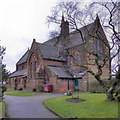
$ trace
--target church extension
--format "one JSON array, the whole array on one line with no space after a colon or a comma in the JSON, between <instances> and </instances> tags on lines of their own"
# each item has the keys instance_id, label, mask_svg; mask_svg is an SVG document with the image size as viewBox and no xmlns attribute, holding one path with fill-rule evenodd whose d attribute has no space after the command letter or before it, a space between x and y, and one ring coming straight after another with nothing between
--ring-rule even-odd
<instances>
[{"instance_id":1,"label":"church extension","mask_svg":"<svg viewBox=\"0 0 120 120\"><path fill-rule=\"evenodd\" d=\"M94 22L85 26L79 29L81 30L86 41L83 42L81 38L80 34L78 31L74 31L70 33L69 32L69 23L63 19L65 18L63 17L62 16L61 25L61 30L60 35L54 38L43 43L38 43L34 38L30 49L27 51L25 53L16 64L16 71L12 73L9 77L7 84L8 89L19 89L21 88L25 90L36 90L40 91L39 87L45 84L51 84L52 86L52 91L55 92L66 92L67 90L76 91L76 90L83 91L90 91L91 86L92 87L90 83L94 80L94 78L90 73L86 72L85 68L77 66L76 63L77 62L82 65L86 64L88 62L96 60L94 59L96 58L89 59L89 54L85 51L83 46L88 46L86 47L91 48L94 50L109 54L109 52L107 48L103 42L99 40L93 39L88 35L88 31L90 31L93 35L97 25L99 25L99 27L101 34L103 39L104 37L104 42L108 44L105 34L103 30L99 19L98 16L97 16ZM105 66L103 69L102 77L107 77L108 75L108 68ZM91 67L93 71L97 71L96 65L87 65ZM76 61L72 58L76 58ZM69 52L71 54L68 54L68 50Z\"/></svg>"}]
</instances>

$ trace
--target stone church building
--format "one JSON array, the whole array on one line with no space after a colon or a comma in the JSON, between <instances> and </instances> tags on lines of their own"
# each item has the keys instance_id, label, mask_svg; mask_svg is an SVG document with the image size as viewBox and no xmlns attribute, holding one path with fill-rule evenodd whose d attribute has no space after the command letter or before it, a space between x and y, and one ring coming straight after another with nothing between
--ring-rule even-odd
<instances>
[{"instance_id":1,"label":"stone church building","mask_svg":"<svg viewBox=\"0 0 120 120\"><path fill-rule=\"evenodd\" d=\"M94 62L95 58L94 56L89 57L91 56L84 50L84 46L86 46L89 50L93 50L97 52L100 52L98 51L108 54L110 53L104 43L108 44L105 34L102 27L98 16L97 16L94 22L87 25L81 28L80 29L84 38L84 41L83 41L79 32L78 31L74 31L70 33L69 32L69 23L63 19L65 18L63 17L62 16L61 25L61 30L60 35L43 43L36 42L34 38L31 46L19 60L16 64L16 71L12 73L9 77L7 87L11 89L21 89L19 88L30 90L36 89L36 90L40 91L41 86L45 85L46 84L51 84L52 86L52 91L55 92L65 92L69 90L75 91L79 90L80 91L89 91L92 86L90 84L93 79L94 81L94 78L90 73L86 72L86 69L82 67L79 67L77 64L90 66L94 71L97 71L96 65L90 65L86 63L90 62ZM104 38L104 42L92 38L88 35L88 31L94 35L97 28L96 26L99 26L99 30L101 34L102 38ZM107 77L108 75L108 68L105 66L103 69L102 77Z\"/></svg>"}]
</instances>

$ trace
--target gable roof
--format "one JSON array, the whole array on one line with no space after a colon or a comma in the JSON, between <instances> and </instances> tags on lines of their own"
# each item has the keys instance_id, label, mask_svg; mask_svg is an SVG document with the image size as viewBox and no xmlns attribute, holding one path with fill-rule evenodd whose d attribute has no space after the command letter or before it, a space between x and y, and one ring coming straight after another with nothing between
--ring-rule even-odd
<instances>
[{"instance_id":1,"label":"gable roof","mask_svg":"<svg viewBox=\"0 0 120 120\"><path fill-rule=\"evenodd\" d=\"M12 78L10 77L22 76L24 77L27 76L27 69L23 69L23 70L16 71L12 73L9 77Z\"/></svg>"},{"instance_id":2,"label":"gable roof","mask_svg":"<svg viewBox=\"0 0 120 120\"><path fill-rule=\"evenodd\" d=\"M48 66L48 68L52 70L58 77L59 78L73 78L73 76L66 70L68 69L63 68L65 67L53 66Z\"/></svg>"},{"instance_id":3,"label":"gable roof","mask_svg":"<svg viewBox=\"0 0 120 120\"><path fill-rule=\"evenodd\" d=\"M39 43L36 42L39 49L43 56L43 58L48 59L60 60L64 61L65 60L61 57L59 57L59 50L60 48L52 46Z\"/></svg>"},{"instance_id":4,"label":"gable roof","mask_svg":"<svg viewBox=\"0 0 120 120\"><path fill-rule=\"evenodd\" d=\"M81 44L83 43L80 33L76 30L70 33L69 34L69 35L65 37L59 36L45 42L43 44L49 45L57 47L63 47L63 44L66 44L67 48L71 48ZM109 45L109 44L103 29L100 22L98 15L95 20L93 20L95 21L91 23L80 28L81 29L79 29L82 33L84 39L85 37L89 39L88 37L90 37L89 34L95 34L95 31L99 33L101 37L104 41L104 42L108 47ZM99 30L98 28L99 26Z\"/></svg>"},{"instance_id":5,"label":"gable roof","mask_svg":"<svg viewBox=\"0 0 120 120\"><path fill-rule=\"evenodd\" d=\"M17 65L24 63L27 61L29 50L27 50L27 51L20 59L16 64Z\"/></svg>"},{"instance_id":6,"label":"gable roof","mask_svg":"<svg viewBox=\"0 0 120 120\"><path fill-rule=\"evenodd\" d=\"M59 78L61 78L64 79L62 78L69 79L67 78L76 79L83 78L81 77L85 74L83 73L74 73L69 70L67 69L69 68L58 66L52 66L48 65L47 67L55 73L58 77Z\"/></svg>"},{"instance_id":7,"label":"gable roof","mask_svg":"<svg viewBox=\"0 0 120 120\"><path fill-rule=\"evenodd\" d=\"M68 47L73 47L77 45L80 45L82 42L81 36L79 32L76 30L74 31L68 34L70 35L66 36L66 38L64 38L61 36L56 37L43 43L43 44L48 45L59 47L61 47L61 44L62 46L64 41L62 40L68 40L68 42L67 47L70 48ZM79 30L82 32L84 38L87 34L88 36L88 32L94 24L94 23L95 22L91 23L85 26L80 28Z\"/></svg>"}]
</instances>

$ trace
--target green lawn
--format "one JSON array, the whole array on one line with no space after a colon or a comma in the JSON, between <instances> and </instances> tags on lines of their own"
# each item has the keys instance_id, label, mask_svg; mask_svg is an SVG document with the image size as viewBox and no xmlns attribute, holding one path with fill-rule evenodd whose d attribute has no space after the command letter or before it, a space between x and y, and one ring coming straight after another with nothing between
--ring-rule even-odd
<instances>
[{"instance_id":1,"label":"green lawn","mask_svg":"<svg viewBox=\"0 0 120 120\"><path fill-rule=\"evenodd\" d=\"M8 90L3 93L14 92L19 92L16 90Z\"/></svg>"},{"instance_id":2,"label":"green lawn","mask_svg":"<svg viewBox=\"0 0 120 120\"><path fill-rule=\"evenodd\" d=\"M6 95L15 96L19 96L24 97L29 96L33 96L35 94L33 92L29 92L20 91L12 93L7 92Z\"/></svg>"},{"instance_id":3,"label":"green lawn","mask_svg":"<svg viewBox=\"0 0 120 120\"><path fill-rule=\"evenodd\" d=\"M0 118L6 117L5 116L5 106L3 102L0 102Z\"/></svg>"},{"instance_id":4,"label":"green lawn","mask_svg":"<svg viewBox=\"0 0 120 120\"><path fill-rule=\"evenodd\" d=\"M76 118L74 117L81 118L118 118L118 102L109 102L105 101L106 97L106 95L104 94L92 94L86 93L88 94L80 94L79 97L86 100L87 101L76 103L72 103L65 100L72 97L70 96L64 96L60 97L52 98L45 100L45 104L52 110L54 111L63 118ZM75 95L74 96L75 98Z\"/></svg>"}]
</instances>

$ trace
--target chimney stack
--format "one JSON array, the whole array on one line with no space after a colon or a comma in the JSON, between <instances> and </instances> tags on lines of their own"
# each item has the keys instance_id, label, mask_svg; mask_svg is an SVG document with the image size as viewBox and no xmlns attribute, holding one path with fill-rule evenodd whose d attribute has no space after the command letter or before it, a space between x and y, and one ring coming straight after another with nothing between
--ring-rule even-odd
<instances>
[{"instance_id":1,"label":"chimney stack","mask_svg":"<svg viewBox=\"0 0 120 120\"><path fill-rule=\"evenodd\" d=\"M64 19L64 15L62 15L61 25L60 28L61 26L61 31L60 35L65 37L65 36L69 35L69 23L66 19L66 22Z\"/></svg>"}]
</instances>

